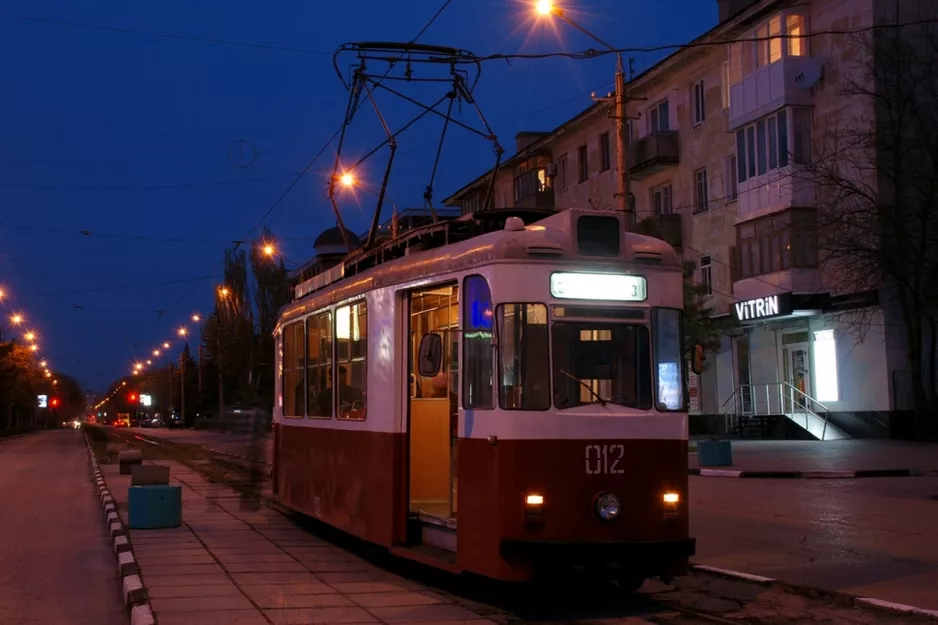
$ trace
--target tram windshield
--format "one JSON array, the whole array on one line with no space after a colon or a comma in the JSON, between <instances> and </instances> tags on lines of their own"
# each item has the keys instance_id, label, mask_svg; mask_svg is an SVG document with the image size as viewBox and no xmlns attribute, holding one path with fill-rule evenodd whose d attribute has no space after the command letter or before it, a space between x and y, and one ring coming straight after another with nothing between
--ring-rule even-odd
<instances>
[{"instance_id":1,"label":"tram windshield","mask_svg":"<svg viewBox=\"0 0 938 625\"><path fill-rule=\"evenodd\" d=\"M649 330L645 325L593 322L564 322L555 323L552 328L554 402L557 408L562 409L588 404L607 402L638 409L646 410L652 407L652 379Z\"/></svg>"}]
</instances>

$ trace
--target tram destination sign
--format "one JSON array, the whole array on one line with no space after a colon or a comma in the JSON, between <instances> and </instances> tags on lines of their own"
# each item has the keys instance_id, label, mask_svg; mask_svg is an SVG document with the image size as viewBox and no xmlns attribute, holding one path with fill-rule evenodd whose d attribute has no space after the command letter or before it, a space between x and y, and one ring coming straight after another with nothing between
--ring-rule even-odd
<instances>
[{"instance_id":1,"label":"tram destination sign","mask_svg":"<svg viewBox=\"0 0 938 625\"><path fill-rule=\"evenodd\" d=\"M550 275L550 292L553 298L564 299L615 301L624 301L633 302L644 301L647 297L647 280L641 276L618 274L563 272L557 272Z\"/></svg>"},{"instance_id":2,"label":"tram destination sign","mask_svg":"<svg viewBox=\"0 0 938 625\"><path fill-rule=\"evenodd\" d=\"M755 321L789 315L793 312L792 297L791 292L773 295L734 303L735 318L739 322Z\"/></svg>"}]
</instances>

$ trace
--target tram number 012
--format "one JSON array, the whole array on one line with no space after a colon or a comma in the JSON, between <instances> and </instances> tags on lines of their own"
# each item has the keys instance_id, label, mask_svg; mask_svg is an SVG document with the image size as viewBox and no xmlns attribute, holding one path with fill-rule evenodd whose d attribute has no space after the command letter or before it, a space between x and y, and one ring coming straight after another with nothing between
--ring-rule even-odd
<instances>
[{"instance_id":1,"label":"tram number 012","mask_svg":"<svg viewBox=\"0 0 938 625\"><path fill-rule=\"evenodd\" d=\"M619 466L624 456L624 445L620 444L603 445L594 444L585 446L585 459L586 473L590 475L607 474L624 474L624 469Z\"/></svg>"}]
</instances>

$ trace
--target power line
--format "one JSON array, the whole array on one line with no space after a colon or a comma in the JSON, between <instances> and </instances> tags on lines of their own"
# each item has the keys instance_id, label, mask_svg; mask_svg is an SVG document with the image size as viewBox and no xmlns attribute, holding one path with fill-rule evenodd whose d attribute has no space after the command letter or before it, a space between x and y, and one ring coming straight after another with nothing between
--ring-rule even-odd
<instances>
[{"instance_id":1,"label":"power line","mask_svg":"<svg viewBox=\"0 0 938 625\"><path fill-rule=\"evenodd\" d=\"M87 24L62 20L49 19L30 16L14 15L13 18L25 21L116 33L140 35L166 39L216 44L276 51L283 51L322 56L332 56L331 52L321 51L303 48L220 39L216 38L189 36L170 33L164 33L106 26Z\"/></svg>"},{"instance_id":2,"label":"power line","mask_svg":"<svg viewBox=\"0 0 938 625\"><path fill-rule=\"evenodd\" d=\"M278 179L296 175L295 172L250 178L221 181L154 185L130 186L66 186L56 185L0 182L0 187L41 190L68 191L92 191L96 192L107 191L126 191L182 189L204 187L223 186Z\"/></svg>"},{"instance_id":3,"label":"power line","mask_svg":"<svg viewBox=\"0 0 938 625\"><path fill-rule=\"evenodd\" d=\"M27 293L23 297L52 296L56 296L68 294L110 291L140 288L147 288L157 286L171 285L204 280L205 276L201 277L181 279L154 282L154 281L141 283L102 287L95 287L80 289Z\"/></svg>"},{"instance_id":4,"label":"power line","mask_svg":"<svg viewBox=\"0 0 938 625\"><path fill-rule=\"evenodd\" d=\"M310 160L304 168L241 239L241 241L247 240L253 233L273 212L308 171L327 149L349 123L349 118L346 118L340 126ZM445 9L451 4L452 0L444 0L444 2L410 42L412 44L416 42L435 22ZM178 305L193 293L202 284L199 283L184 293L172 306ZM211 270L208 275L209 278L215 274L219 267L224 264L224 256ZM381 80L377 81L376 86L392 71L392 64L385 73ZM356 112L365 104L366 99L362 98L354 112ZM234 246L236 250L240 247L240 243ZM405 57L406 53L402 53L399 58Z\"/></svg>"}]
</instances>

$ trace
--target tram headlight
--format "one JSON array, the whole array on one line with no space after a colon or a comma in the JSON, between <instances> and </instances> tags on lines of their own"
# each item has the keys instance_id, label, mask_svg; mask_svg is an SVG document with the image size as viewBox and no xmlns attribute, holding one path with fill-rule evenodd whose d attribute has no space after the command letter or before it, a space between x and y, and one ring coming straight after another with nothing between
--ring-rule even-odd
<instances>
[{"instance_id":1,"label":"tram headlight","mask_svg":"<svg viewBox=\"0 0 938 625\"><path fill-rule=\"evenodd\" d=\"M610 521L618 517L621 511L621 503L618 497L611 493L602 493L595 499L595 510L597 515L603 520Z\"/></svg>"}]
</instances>

